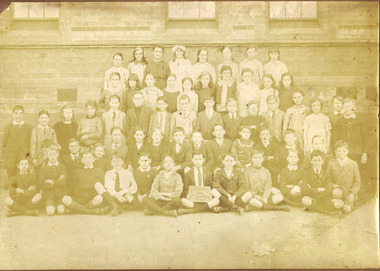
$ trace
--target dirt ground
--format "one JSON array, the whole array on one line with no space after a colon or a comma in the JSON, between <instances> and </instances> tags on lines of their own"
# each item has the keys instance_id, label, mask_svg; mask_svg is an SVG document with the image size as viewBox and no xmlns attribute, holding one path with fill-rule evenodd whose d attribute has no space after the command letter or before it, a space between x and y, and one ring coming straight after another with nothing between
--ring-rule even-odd
<instances>
[{"instance_id":1,"label":"dirt ground","mask_svg":"<svg viewBox=\"0 0 380 271\"><path fill-rule=\"evenodd\" d=\"M322 268L327 267L342 268L379 267L377 211L378 200L376 196L347 216L330 216L306 212L300 209L294 209L290 212L250 212L240 216L234 213L213 214L209 213L188 215L175 218L156 216L146 216L141 212L136 211L124 213L117 217L105 216L74 215L6 218L4 205L0 203L0 269L19 269L116 268L284 268ZM253 242L267 245L276 251L261 257L255 256L252 247ZM0 196L1 202L7 192L1 190Z\"/></svg>"}]
</instances>

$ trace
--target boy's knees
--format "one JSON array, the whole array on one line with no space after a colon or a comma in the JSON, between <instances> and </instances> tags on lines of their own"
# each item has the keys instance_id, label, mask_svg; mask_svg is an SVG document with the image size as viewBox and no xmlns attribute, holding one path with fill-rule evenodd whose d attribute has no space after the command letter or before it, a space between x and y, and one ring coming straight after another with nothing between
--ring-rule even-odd
<instances>
[{"instance_id":1,"label":"boy's knees","mask_svg":"<svg viewBox=\"0 0 380 271\"><path fill-rule=\"evenodd\" d=\"M339 199L333 199L332 202L335 208L337 209L341 209L344 205L344 204L343 200Z\"/></svg>"},{"instance_id":2,"label":"boy's knees","mask_svg":"<svg viewBox=\"0 0 380 271\"><path fill-rule=\"evenodd\" d=\"M252 198L251 200L250 198L249 205L250 205L255 208L260 209L263 207L263 203L257 199L256 198Z\"/></svg>"},{"instance_id":3,"label":"boy's knees","mask_svg":"<svg viewBox=\"0 0 380 271\"><path fill-rule=\"evenodd\" d=\"M241 198L244 203L248 203L249 201L253 196L249 191L245 193Z\"/></svg>"},{"instance_id":4,"label":"boy's knees","mask_svg":"<svg viewBox=\"0 0 380 271\"><path fill-rule=\"evenodd\" d=\"M98 195L94 197L92 201L92 205L96 207L100 206L101 205L103 201L103 197L100 195Z\"/></svg>"},{"instance_id":5,"label":"boy's knees","mask_svg":"<svg viewBox=\"0 0 380 271\"><path fill-rule=\"evenodd\" d=\"M55 207L53 206L48 206L47 205L46 210L47 215L51 216L55 214Z\"/></svg>"},{"instance_id":6,"label":"boy's knees","mask_svg":"<svg viewBox=\"0 0 380 271\"><path fill-rule=\"evenodd\" d=\"M283 201L283 195L281 194L276 194L272 196L272 200L274 204L277 204Z\"/></svg>"},{"instance_id":7,"label":"boy's knees","mask_svg":"<svg viewBox=\"0 0 380 271\"><path fill-rule=\"evenodd\" d=\"M207 203L209 208L211 209L219 205L220 202L218 198L214 198Z\"/></svg>"},{"instance_id":8,"label":"boy's knees","mask_svg":"<svg viewBox=\"0 0 380 271\"><path fill-rule=\"evenodd\" d=\"M4 201L4 202L8 207L11 206L12 206L13 202L13 201L10 197L6 197Z\"/></svg>"},{"instance_id":9,"label":"boy's knees","mask_svg":"<svg viewBox=\"0 0 380 271\"><path fill-rule=\"evenodd\" d=\"M291 195L294 197L297 197L301 195L301 188L298 186L294 186L291 191Z\"/></svg>"},{"instance_id":10,"label":"boy's knees","mask_svg":"<svg viewBox=\"0 0 380 271\"><path fill-rule=\"evenodd\" d=\"M103 185L99 182L97 182L94 187L96 188L94 189L98 192L97 193L101 195L106 192L106 190Z\"/></svg>"},{"instance_id":11,"label":"boy's knees","mask_svg":"<svg viewBox=\"0 0 380 271\"><path fill-rule=\"evenodd\" d=\"M186 198L182 198L181 201L181 203L183 207L192 208L194 207L194 203Z\"/></svg>"},{"instance_id":12,"label":"boy's knees","mask_svg":"<svg viewBox=\"0 0 380 271\"><path fill-rule=\"evenodd\" d=\"M341 199L343 197L343 193L341 189L339 188L334 188L332 192L333 198L337 199Z\"/></svg>"},{"instance_id":13,"label":"boy's knees","mask_svg":"<svg viewBox=\"0 0 380 271\"><path fill-rule=\"evenodd\" d=\"M72 198L69 196L64 196L62 199L62 201L64 204L65 205L68 207L70 206L72 202Z\"/></svg>"},{"instance_id":14,"label":"boy's knees","mask_svg":"<svg viewBox=\"0 0 380 271\"><path fill-rule=\"evenodd\" d=\"M272 187L272 191L271 189L272 194L281 194L281 191L278 189L274 187Z\"/></svg>"},{"instance_id":15,"label":"boy's knees","mask_svg":"<svg viewBox=\"0 0 380 271\"><path fill-rule=\"evenodd\" d=\"M306 196L302 198L302 203L306 206L310 206L312 203L312 198Z\"/></svg>"},{"instance_id":16,"label":"boy's knees","mask_svg":"<svg viewBox=\"0 0 380 271\"><path fill-rule=\"evenodd\" d=\"M211 195L215 198L220 198L221 195L219 191L214 188L211 190Z\"/></svg>"},{"instance_id":17,"label":"boy's knees","mask_svg":"<svg viewBox=\"0 0 380 271\"><path fill-rule=\"evenodd\" d=\"M352 207L349 205L345 204L343 207L343 213L350 213L352 211Z\"/></svg>"},{"instance_id":18,"label":"boy's knees","mask_svg":"<svg viewBox=\"0 0 380 271\"><path fill-rule=\"evenodd\" d=\"M39 193L37 193L31 200L33 204L37 204L42 198L42 195Z\"/></svg>"},{"instance_id":19,"label":"boy's knees","mask_svg":"<svg viewBox=\"0 0 380 271\"><path fill-rule=\"evenodd\" d=\"M60 205L58 206L57 207L57 213L60 214L65 214L65 208L66 210L65 205Z\"/></svg>"}]
</instances>

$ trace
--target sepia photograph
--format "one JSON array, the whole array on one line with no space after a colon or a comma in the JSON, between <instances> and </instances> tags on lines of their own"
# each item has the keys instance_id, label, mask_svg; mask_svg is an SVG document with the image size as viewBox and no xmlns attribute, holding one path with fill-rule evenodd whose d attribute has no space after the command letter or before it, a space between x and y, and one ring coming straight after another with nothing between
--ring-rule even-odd
<instances>
[{"instance_id":1,"label":"sepia photograph","mask_svg":"<svg viewBox=\"0 0 380 271\"><path fill-rule=\"evenodd\" d=\"M0 270L99 269L380 269L379 232L379 1L145 1L95 2L7 1L0 4Z\"/></svg>"}]
</instances>

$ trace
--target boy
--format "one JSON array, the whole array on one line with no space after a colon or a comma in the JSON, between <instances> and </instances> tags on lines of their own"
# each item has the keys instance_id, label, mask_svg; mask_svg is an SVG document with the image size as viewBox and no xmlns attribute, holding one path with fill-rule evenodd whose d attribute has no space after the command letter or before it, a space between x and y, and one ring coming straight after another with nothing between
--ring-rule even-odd
<instances>
[{"instance_id":1,"label":"boy","mask_svg":"<svg viewBox=\"0 0 380 271\"><path fill-rule=\"evenodd\" d=\"M149 153L141 153L141 154L138 160L139 166L136 170L133 171L133 175L138 187L137 194L136 192L138 203L142 204L143 199L149 195L151 188L153 182L158 173L158 170L152 167L151 166L152 159L150 157Z\"/></svg>"},{"instance_id":2,"label":"boy","mask_svg":"<svg viewBox=\"0 0 380 271\"><path fill-rule=\"evenodd\" d=\"M124 208L131 205L135 199L134 195L137 191L137 185L133 176L132 172L123 168L124 160L123 156L117 153L113 155L111 162L112 169L106 172L105 176L104 185L107 191L112 197L114 202L120 206Z\"/></svg>"},{"instance_id":3,"label":"boy","mask_svg":"<svg viewBox=\"0 0 380 271\"><path fill-rule=\"evenodd\" d=\"M279 147L275 140L272 139L269 127L263 126L260 129L260 135L259 133L260 141L255 145L255 149L260 150L263 154L264 160L262 165L270 171L272 183L273 186L278 187L277 178L280 171Z\"/></svg>"},{"instance_id":4,"label":"boy","mask_svg":"<svg viewBox=\"0 0 380 271\"><path fill-rule=\"evenodd\" d=\"M223 122L222 117L221 117L220 113L214 111L213 107L215 103L214 99L215 98L211 96L207 96L204 101L205 110L199 113L197 117L197 121L195 126L195 130L199 130L202 134L204 139L208 141L209 140L213 138L212 132L216 124L221 124L222 126Z\"/></svg>"},{"instance_id":5,"label":"boy","mask_svg":"<svg viewBox=\"0 0 380 271\"><path fill-rule=\"evenodd\" d=\"M136 127L137 126L142 127L146 133L148 130L150 117L151 115L151 110L143 105L143 93L141 92L136 92L133 96L133 101L134 107L131 108L127 110L126 117L126 132L128 140L132 140L133 136L133 133Z\"/></svg>"},{"instance_id":6,"label":"boy","mask_svg":"<svg viewBox=\"0 0 380 271\"><path fill-rule=\"evenodd\" d=\"M120 83L120 79L121 77L119 73L117 72L112 72L110 75L110 86L102 91L101 94L98 105L101 108L105 111L110 110L109 101L110 96L114 95L118 95L120 97L120 101L119 110L124 111L125 109L125 92L123 88L122 83Z\"/></svg>"},{"instance_id":7,"label":"boy","mask_svg":"<svg viewBox=\"0 0 380 271\"><path fill-rule=\"evenodd\" d=\"M226 65L225 65L221 68L220 72L222 80L221 80L217 83L215 87L216 103L216 111L219 112L226 112L227 110L227 99L232 98L236 98L236 83L234 83L231 77L232 75L232 70L230 66Z\"/></svg>"},{"instance_id":8,"label":"boy","mask_svg":"<svg viewBox=\"0 0 380 271\"><path fill-rule=\"evenodd\" d=\"M289 207L285 206L278 206L279 203L283 201L283 197L280 190L272 187L270 171L262 166L264 159L262 152L257 150L253 150L252 155L252 165L245 170L244 174L247 181L252 198L249 201L249 205L256 209L269 210L273 210L290 211Z\"/></svg>"},{"instance_id":9,"label":"boy","mask_svg":"<svg viewBox=\"0 0 380 271\"><path fill-rule=\"evenodd\" d=\"M145 77L145 79L146 87L140 91L144 94L144 105L154 111L157 107L157 98L163 96L163 92L158 88L154 86L155 82L155 78L153 74L151 73L147 73Z\"/></svg>"},{"instance_id":10,"label":"boy","mask_svg":"<svg viewBox=\"0 0 380 271\"><path fill-rule=\"evenodd\" d=\"M118 109L120 104L120 97L117 95L112 95L109 99L110 110L109 110L101 115L103 116L101 117L103 125L104 144L106 145L111 143L112 139L111 138L111 131L113 127L120 127L125 133L126 129L126 114Z\"/></svg>"},{"instance_id":11,"label":"boy","mask_svg":"<svg viewBox=\"0 0 380 271\"><path fill-rule=\"evenodd\" d=\"M258 102L255 100L253 100L248 103L248 110L249 116L244 117L242 121L242 125L247 126L251 129L251 138L255 143L259 141L259 133L260 127L264 125L265 123L265 118L262 116L258 115L259 108L258 107Z\"/></svg>"},{"instance_id":12,"label":"boy","mask_svg":"<svg viewBox=\"0 0 380 271\"><path fill-rule=\"evenodd\" d=\"M160 169L163 156L168 153L168 144L166 140L164 140L160 129L156 128L153 132L151 140L151 142L148 147L149 153L152 161L151 162L151 166L157 169L158 170Z\"/></svg>"},{"instance_id":13,"label":"boy","mask_svg":"<svg viewBox=\"0 0 380 271\"><path fill-rule=\"evenodd\" d=\"M172 116L172 114L168 112L167 113L168 104L166 98L162 97L158 97L157 102L157 111L153 114L150 117L148 134L151 138L153 132L156 128L159 129L167 142L169 141L170 133L170 124Z\"/></svg>"},{"instance_id":14,"label":"boy","mask_svg":"<svg viewBox=\"0 0 380 271\"><path fill-rule=\"evenodd\" d=\"M239 130L240 138L236 140L232 143L231 150L231 152L235 155L236 159L236 164L237 168L242 169L246 168L246 167L250 166L251 160L251 153L255 145L253 141L250 139L251 133L251 129L247 126L241 126Z\"/></svg>"},{"instance_id":15,"label":"boy","mask_svg":"<svg viewBox=\"0 0 380 271\"><path fill-rule=\"evenodd\" d=\"M104 146L100 143L99 142L94 145L94 152L93 150L95 160L93 164L94 164L94 167L101 168L105 172L111 169L111 165L110 161L105 155L105 150Z\"/></svg>"},{"instance_id":16,"label":"boy","mask_svg":"<svg viewBox=\"0 0 380 271\"><path fill-rule=\"evenodd\" d=\"M11 196L5 198L5 203L9 209L6 215L8 217L20 215L34 216L38 216L38 204L42 197L40 193L37 193L37 184L36 179L34 175L29 173L29 162L27 158L22 158L17 162L17 167L19 170L18 174L13 176L10 181L10 187L9 195Z\"/></svg>"},{"instance_id":17,"label":"boy","mask_svg":"<svg viewBox=\"0 0 380 271\"><path fill-rule=\"evenodd\" d=\"M331 146L335 146L336 138L336 134L335 136L336 130L336 126L339 119L344 116L343 103L343 97L339 96L336 96L332 97L332 112L330 112L326 115L329 117L332 127L331 132Z\"/></svg>"},{"instance_id":18,"label":"boy","mask_svg":"<svg viewBox=\"0 0 380 271\"><path fill-rule=\"evenodd\" d=\"M120 53L115 53L113 56L113 60L114 66L107 70L105 74L104 87L104 89L108 89L111 85L110 80L110 75L114 72L115 72L119 73L120 77L120 83L124 90L125 88L126 90L126 83L128 79L129 75L129 70L121 66L123 59L123 55Z\"/></svg>"},{"instance_id":19,"label":"boy","mask_svg":"<svg viewBox=\"0 0 380 271\"><path fill-rule=\"evenodd\" d=\"M148 197L144 197L142 201L147 208L145 209L144 213L148 215L155 214L160 214L173 217L177 217L177 210L181 205L180 195L181 195L183 189L183 185L181 177L177 172L176 174L176 168L174 160L171 156L168 155L163 158L163 170L159 172L155 178L153 183Z\"/></svg>"},{"instance_id":20,"label":"boy","mask_svg":"<svg viewBox=\"0 0 380 271\"><path fill-rule=\"evenodd\" d=\"M182 95L179 97L178 110L172 114L171 125L170 123L171 131L171 135L173 138L173 132L175 127L182 127L184 130L185 136L186 138L190 138L194 127L196 123L197 116L193 111L189 111L190 99L187 95Z\"/></svg>"},{"instance_id":21,"label":"boy","mask_svg":"<svg viewBox=\"0 0 380 271\"><path fill-rule=\"evenodd\" d=\"M252 46L248 47L247 50L247 58L242 61L239 66L239 74L242 74L243 69L249 68L253 73L253 81L256 85L261 86L261 84L263 76L263 66L261 62L257 60L256 55L257 57L257 54L256 47L252 45Z\"/></svg>"},{"instance_id":22,"label":"boy","mask_svg":"<svg viewBox=\"0 0 380 271\"><path fill-rule=\"evenodd\" d=\"M282 193L284 197L284 201L291 206L296 207L302 207L301 200L302 191L301 190L301 184L304 174L300 167L298 167L297 163L299 160L298 156L298 152L295 148L291 150L289 150L287 158L288 165L281 169L278 179L279 188Z\"/></svg>"},{"instance_id":23,"label":"boy","mask_svg":"<svg viewBox=\"0 0 380 271\"><path fill-rule=\"evenodd\" d=\"M70 152L70 153L63 156L62 158L62 162L65 166L67 171L67 186L69 193L72 193L73 191L74 184L76 180L76 170L82 168L83 168L83 164L80 159L80 145L78 139L74 138L73 138L69 140L68 144L68 148Z\"/></svg>"},{"instance_id":24,"label":"boy","mask_svg":"<svg viewBox=\"0 0 380 271\"><path fill-rule=\"evenodd\" d=\"M116 126L111 129L111 142L107 144L105 144L105 155L110 161L111 159L115 153L119 153L123 158L123 160L125 160L127 156L128 151L128 147L126 146L122 143L122 139L123 137L121 128Z\"/></svg>"},{"instance_id":25,"label":"boy","mask_svg":"<svg viewBox=\"0 0 380 271\"><path fill-rule=\"evenodd\" d=\"M24 108L20 105L16 105L12 111L12 117L13 121L5 126L2 141L2 152L3 166L7 169L8 181L17 174L17 170L18 166L17 163L18 159L26 157L29 152L32 127L24 121Z\"/></svg>"},{"instance_id":26,"label":"boy","mask_svg":"<svg viewBox=\"0 0 380 271\"><path fill-rule=\"evenodd\" d=\"M221 157L222 157L231 151L232 143L231 139L225 138L224 137L224 136L226 132L223 127L222 125L216 125L214 128L213 134L215 138L207 142L207 144L211 150L214 160L214 168L220 168L223 166Z\"/></svg>"},{"instance_id":27,"label":"boy","mask_svg":"<svg viewBox=\"0 0 380 271\"><path fill-rule=\"evenodd\" d=\"M95 160L94 154L88 150L85 150L81 155L81 160L84 165L85 166L77 171L77 181L75 184L73 193L70 195L65 195L62 200L66 207L74 212L86 214L104 214L109 212L112 207L111 215L116 215L120 212L119 207L113 200L111 196L105 189L103 184L104 182L104 171L100 168L95 168L93 164Z\"/></svg>"},{"instance_id":28,"label":"boy","mask_svg":"<svg viewBox=\"0 0 380 271\"><path fill-rule=\"evenodd\" d=\"M47 154L48 160L47 164L43 164L41 167L39 177L40 187L43 191L43 196L45 203L46 211L49 216L54 215L56 210L58 214L65 214L65 207L62 201L63 196L67 193L67 189L66 185L67 179L67 174L66 167L62 164L58 162L59 150L56 145L51 145L48 149Z\"/></svg>"},{"instance_id":29,"label":"boy","mask_svg":"<svg viewBox=\"0 0 380 271\"><path fill-rule=\"evenodd\" d=\"M357 162L357 163L366 164L367 160L368 146L369 140L365 140L368 136L366 124L364 120L355 114L356 109L355 100L348 98L343 101L344 116L337 121L335 134L336 136L336 140L342 140L348 143L349 149L350 158Z\"/></svg>"},{"instance_id":30,"label":"boy","mask_svg":"<svg viewBox=\"0 0 380 271\"><path fill-rule=\"evenodd\" d=\"M346 213L352 212L351 211L355 202L358 198L358 193L360 189L361 181L358 165L355 161L348 158L349 148L348 144L342 140L338 140L335 146L335 155L336 159L331 160L326 170L329 177L330 176L333 187L333 195L334 199L341 199L344 201L343 212Z\"/></svg>"},{"instance_id":31,"label":"boy","mask_svg":"<svg viewBox=\"0 0 380 271\"><path fill-rule=\"evenodd\" d=\"M306 153L302 163L300 167L304 170L306 170L311 167L311 163L310 161L311 157L310 156L311 152L315 151L317 150L321 152L323 156L323 168L326 168L329 162L332 158L330 154L328 153L327 153L326 149L322 136L318 135L314 135L312 139L312 144L310 152L308 152Z\"/></svg>"},{"instance_id":32,"label":"boy","mask_svg":"<svg viewBox=\"0 0 380 271\"><path fill-rule=\"evenodd\" d=\"M192 135L191 142L192 140L191 149L191 155L194 153L199 152L203 154L204 163L204 167L210 170L212 170L214 165L214 158L210 147L206 144L203 141L202 133L199 131L194 131Z\"/></svg>"},{"instance_id":33,"label":"boy","mask_svg":"<svg viewBox=\"0 0 380 271\"><path fill-rule=\"evenodd\" d=\"M335 207L331 197L332 193L332 187L330 177L323 167L323 152L316 150L311 152L310 159L312 167L306 170L301 184L302 194L303 195L302 202L307 210L318 212L322 212L333 210L332 208ZM342 207L342 201L338 201L341 203L335 203L338 207Z\"/></svg>"},{"instance_id":34,"label":"boy","mask_svg":"<svg viewBox=\"0 0 380 271\"><path fill-rule=\"evenodd\" d=\"M298 166L300 166L301 165L304 158L303 151L299 146L297 143L297 138L295 133L293 129L289 129L284 132L284 137L285 145L281 147L279 152L280 158L280 167L281 169L287 166L287 159L289 151L290 150L296 150L298 153L299 158L298 162Z\"/></svg>"},{"instance_id":35,"label":"boy","mask_svg":"<svg viewBox=\"0 0 380 271\"><path fill-rule=\"evenodd\" d=\"M197 203L188 198L189 186L206 186L211 187L212 183L212 171L209 171L207 168L203 167L204 160L202 152L193 152L192 157L193 167L185 172L183 191L181 200L183 208L178 210L178 215L194 213L205 212L212 210L212 211L217 213L221 211L221 208L217 205L219 205L219 199L214 197L207 202Z\"/></svg>"},{"instance_id":36,"label":"boy","mask_svg":"<svg viewBox=\"0 0 380 271\"><path fill-rule=\"evenodd\" d=\"M162 90L166 88L166 79L170 72L170 69L167 63L162 60L162 56L164 51L163 47L159 45L155 45L153 49L154 61L147 64L145 71L145 76L149 73L153 74L156 79L156 81L154 85L161 90Z\"/></svg>"},{"instance_id":37,"label":"boy","mask_svg":"<svg viewBox=\"0 0 380 271\"><path fill-rule=\"evenodd\" d=\"M228 114L224 114L222 117L223 125L224 123L224 128L226 132L225 137L233 141L239 138L239 129L242 124L242 119L237 112L238 108L238 104L237 100L233 98L229 98L227 101L227 108Z\"/></svg>"},{"instance_id":38,"label":"boy","mask_svg":"<svg viewBox=\"0 0 380 271\"><path fill-rule=\"evenodd\" d=\"M243 214L247 203L252 196L248 191L248 185L243 173L239 170L234 167L235 163L235 156L231 153L227 153L222 159L223 168L219 168L215 170L213 182L212 186L215 190L213 191L213 195L217 198L219 198L221 208L222 207L227 207L237 212L241 215ZM216 189L219 193L214 192Z\"/></svg>"},{"instance_id":39,"label":"boy","mask_svg":"<svg viewBox=\"0 0 380 271\"><path fill-rule=\"evenodd\" d=\"M128 153L126 161L126 164L131 172L133 172L133 170L138 168L139 164L138 165L138 160L141 153L150 151L149 150L149 145L145 140L145 132L143 128L137 127L136 126L134 133L134 140L130 141L130 143L128 147Z\"/></svg>"},{"instance_id":40,"label":"boy","mask_svg":"<svg viewBox=\"0 0 380 271\"><path fill-rule=\"evenodd\" d=\"M268 111L264 114L265 120L271 131L271 133L278 143L282 144L283 140L283 125L285 113L279 109L278 110L279 103L279 99L277 95L269 95L267 98Z\"/></svg>"},{"instance_id":41,"label":"boy","mask_svg":"<svg viewBox=\"0 0 380 271\"><path fill-rule=\"evenodd\" d=\"M185 136L184 133L184 129L181 127L175 127L173 130L173 142L170 143L168 147L168 155L172 156L176 165L176 171L180 170L179 171L179 172L182 176L185 168L191 166L191 146L188 142L184 141Z\"/></svg>"}]
</instances>

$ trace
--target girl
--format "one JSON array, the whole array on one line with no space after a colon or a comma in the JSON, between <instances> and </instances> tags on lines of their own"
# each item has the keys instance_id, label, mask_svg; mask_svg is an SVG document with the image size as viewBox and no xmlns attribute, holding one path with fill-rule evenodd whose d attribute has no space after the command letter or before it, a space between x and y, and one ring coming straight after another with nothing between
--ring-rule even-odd
<instances>
[{"instance_id":1,"label":"girl","mask_svg":"<svg viewBox=\"0 0 380 271\"><path fill-rule=\"evenodd\" d=\"M129 76L129 72L128 69L127 69L122 66L121 67L123 60L123 55L120 53L115 53L113 56L113 62L114 66L107 70L105 74L104 86L104 90L109 88L111 83L110 81L111 79L111 74L115 72L119 73L120 77L119 76L120 84L123 90L125 89L126 83L127 80Z\"/></svg>"},{"instance_id":2,"label":"girl","mask_svg":"<svg viewBox=\"0 0 380 271\"><path fill-rule=\"evenodd\" d=\"M288 73L284 73L281 78L281 80L280 85L278 89L279 95L280 104L279 107L282 111L286 112L286 110L294 105L293 100L293 93L296 89L295 85L294 87L293 79L292 75Z\"/></svg>"},{"instance_id":3,"label":"girl","mask_svg":"<svg viewBox=\"0 0 380 271\"><path fill-rule=\"evenodd\" d=\"M222 66L226 65L230 66L232 70L232 74L231 78L234 82L238 83L239 81L239 77L238 79L239 73L238 66L237 64L233 62L232 54L232 50L231 47L227 46L223 46L221 50L223 57L223 62L218 65L217 69L218 81L222 80L221 71Z\"/></svg>"},{"instance_id":4,"label":"girl","mask_svg":"<svg viewBox=\"0 0 380 271\"><path fill-rule=\"evenodd\" d=\"M198 82L196 89L196 93L198 94L198 111L200 112L204 110L205 108L204 104L205 98L210 96L215 97L215 93L213 88L211 76L209 72L203 72L199 75Z\"/></svg>"},{"instance_id":5,"label":"girl","mask_svg":"<svg viewBox=\"0 0 380 271\"><path fill-rule=\"evenodd\" d=\"M261 62L256 59L257 51L256 53L256 48L255 46L251 46L247 48L247 58L242 61L239 66L240 75L244 69L248 68L252 70L253 76L253 82L259 86L260 87L262 82L263 74L263 66Z\"/></svg>"},{"instance_id":6,"label":"girl","mask_svg":"<svg viewBox=\"0 0 380 271\"><path fill-rule=\"evenodd\" d=\"M145 70L145 76L149 73L153 74L154 77L156 81L155 82L155 86L161 90L165 89L167 77L170 72L170 69L168 65L162 58L164 51L164 50L163 46L159 45L155 45L153 49L153 54L154 58L153 61L149 62L148 63Z\"/></svg>"},{"instance_id":7,"label":"girl","mask_svg":"<svg viewBox=\"0 0 380 271\"><path fill-rule=\"evenodd\" d=\"M80 120L77 132L77 136L80 140L81 143L85 146L93 148L96 143L100 142L102 134L102 123L100 118L96 116L97 104L95 100L90 100L86 102L85 108L87 113L86 117Z\"/></svg>"},{"instance_id":8,"label":"girl","mask_svg":"<svg viewBox=\"0 0 380 271\"><path fill-rule=\"evenodd\" d=\"M146 208L144 212L147 215L160 214L162 215L176 217L177 215L177 211L181 204L180 196L183 189L183 185L181 177L176 171L177 168L174 161L173 157L169 155L165 155L163 158L163 170L158 173L153 182L149 196L142 199L142 201Z\"/></svg>"},{"instance_id":9,"label":"girl","mask_svg":"<svg viewBox=\"0 0 380 271\"><path fill-rule=\"evenodd\" d=\"M180 94L177 99L177 103L178 105L181 96L183 95L187 95L190 99L190 103L188 109L189 112L194 112L196 115L198 112L198 95L194 92L193 87L193 80L189 77L185 77L182 81L182 86L183 90Z\"/></svg>"},{"instance_id":10,"label":"girl","mask_svg":"<svg viewBox=\"0 0 380 271\"><path fill-rule=\"evenodd\" d=\"M176 76L176 84L177 88L180 88L182 79L190 76L191 67L192 65L190 60L186 59L186 50L185 46L181 46L175 45L172 49L174 56L173 60L169 62L169 64L170 72Z\"/></svg>"},{"instance_id":11,"label":"girl","mask_svg":"<svg viewBox=\"0 0 380 271\"><path fill-rule=\"evenodd\" d=\"M288 129L294 130L296 136L299 143L299 146L302 151L303 147L303 131L304 121L306 117L310 112L310 108L306 107L303 103L304 96L303 92L299 90L295 90L293 93L293 97L294 105L287 110L285 114L284 120L283 133Z\"/></svg>"},{"instance_id":12,"label":"girl","mask_svg":"<svg viewBox=\"0 0 380 271\"><path fill-rule=\"evenodd\" d=\"M177 111L177 100L180 93L180 91L179 91L182 87L177 88L176 81L176 75L172 73L171 72L168 76L167 81L167 86L163 91L163 95L166 99L168 103L168 107L167 110L169 113L173 113Z\"/></svg>"},{"instance_id":13,"label":"girl","mask_svg":"<svg viewBox=\"0 0 380 271\"><path fill-rule=\"evenodd\" d=\"M269 57L269 61L264 65L263 70L264 74L268 73L272 75L275 81L275 86L278 87L282 74L286 73L288 71L286 65L282 62L280 60L280 53L278 48L277 47L273 47L269 49L268 53Z\"/></svg>"},{"instance_id":14,"label":"girl","mask_svg":"<svg viewBox=\"0 0 380 271\"><path fill-rule=\"evenodd\" d=\"M194 84L197 84L199 76L202 72L206 71L210 73L212 78L212 83L213 85L216 81L216 75L215 68L211 64L207 62L208 58L208 52L206 48L202 48L198 50L197 57L197 63L192 66L191 71L191 77L193 80Z\"/></svg>"},{"instance_id":15,"label":"girl","mask_svg":"<svg viewBox=\"0 0 380 271\"><path fill-rule=\"evenodd\" d=\"M277 95L269 95L267 99L267 103L268 109L266 113L264 115L266 122L270 129L271 133L276 140L280 143L284 142L283 141L283 127L284 117L285 113L279 109L278 108L279 103L279 99Z\"/></svg>"},{"instance_id":16,"label":"girl","mask_svg":"<svg viewBox=\"0 0 380 271\"><path fill-rule=\"evenodd\" d=\"M156 110L157 98L161 96L163 96L163 92L157 87L155 85L156 79L152 73L147 73L145 79L145 81L146 87L140 91L144 94L144 104L147 108L148 107L154 111Z\"/></svg>"},{"instance_id":17,"label":"girl","mask_svg":"<svg viewBox=\"0 0 380 271\"><path fill-rule=\"evenodd\" d=\"M221 112L226 112L227 110L227 100L230 98L237 98L236 91L236 83L235 83L231 80L232 70L230 66L226 65L224 65L221 69L222 76L222 80L217 83L215 89L216 111Z\"/></svg>"},{"instance_id":18,"label":"girl","mask_svg":"<svg viewBox=\"0 0 380 271\"><path fill-rule=\"evenodd\" d=\"M331 130L332 128L330 120L325 114L321 113L322 101L318 98L312 98L310 105L312 113L306 117L304 122L303 129L304 150L306 154L311 150L312 144L312 138L316 135L320 135L325 143L325 151L329 151L330 144L331 140Z\"/></svg>"},{"instance_id":19,"label":"girl","mask_svg":"<svg viewBox=\"0 0 380 271\"><path fill-rule=\"evenodd\" d=\"M242 79L242 82L238 85L237 90L239 109L239 114L242 118L243 117L247 116L248 114L247 106L250 101L254 100L259 103L260 97L259 92L259 88L256 84L252 82L252 78L253 74L251 70L247 68L243 70L241 75Z\"/></svg>"},{"instance_id":20,"label":"girl","mask_svg":"<svg viewBox=\"0 0 380 271\"><path fill-rule=\"evenodd\" d=\"M69 153L68 144L70 143L68 143L71 138L76 138L77 129L78 127L77 123L73 121L74 117L74 115L73 108L69 105L65 105L60 108L60 113L62 120L63 121L58 121L53 127L57 136L57 139L58 143L61 147L61 157L64 155Z\"/></svg>"},{"instance_id":21,"label":"girl","mask_svg":"<svg viewBox=\"0 0 380 271\"><path fill-rule=\"evenodd\" d=\"M274 84L274 80L271 74L265 74L263 77L263 84L264 88L260 91L260 98L259 115L264 115L267 111L268 110L267 99L269 95L277 95L278 97L278 91L274 89L273 90Z\"/></svg>"},{"instance_id":22,"label":"girl","mask_svg":"<svg viewBox=\"0 0 380 271\"><path fill-rule=\"evenodd\" d=\"M124 103L126 108L125 111L126 111L134 106L132 101L134 93L135 93L141 90L141 86L138 75L132 72L128 79L126 95L125 94L125 99Z\"/></svg>"},{"instance_id":23,"label":"girl","mask_svg":"<svg viewBox=\"0 0 380 271\"><path fill-rule=\"evenodd\" d=\"M109 87L104 89L102 93L99 102L99 107L103 109L104 112L109 110L110 109L109 104L109 98L113 95L117 94L120 98L121 104L120 102L119 109L122 111L126 110L125 109L124 101L125 99L125 89L121 86L120 81L120 75L118 72L114 72L110 74L110 80Z\"/></svg>"},{"instance_id":24,"label":"girl","mask_svg":"<svg viewBox=\"0 0 380 271\"><path fill-rule=\"evenodd\" d=\"M133 52L133 59L128 65L128 69L130 73L133 73L137 75L139 79L139 83L141 87L143 85L144 75L147 63L146 59L145 58L145 51L141 48L136 48Z\"/></svg>"}]
</instances>

